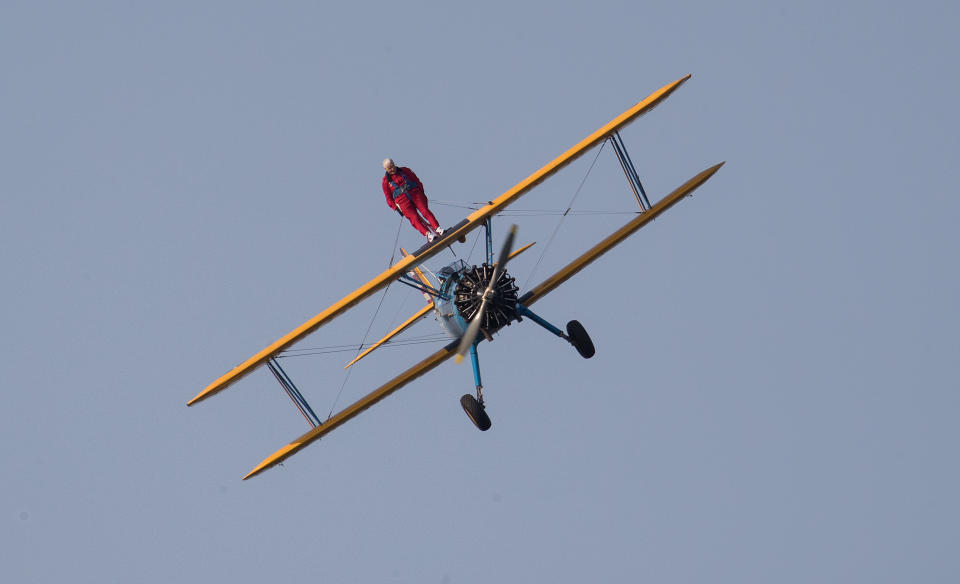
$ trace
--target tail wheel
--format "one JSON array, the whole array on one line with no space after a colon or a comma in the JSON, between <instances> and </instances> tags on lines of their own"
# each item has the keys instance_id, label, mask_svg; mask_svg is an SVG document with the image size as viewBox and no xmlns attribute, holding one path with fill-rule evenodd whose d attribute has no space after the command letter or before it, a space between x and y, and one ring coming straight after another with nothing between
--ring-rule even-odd
<instances>
[{"instance_id":1,"label":"tail wheel","mask_svg":"<svg viewBox=\"0 0 960 584\"><path fill-rule=\"evenodd\" d=\"M582 357L588 359L594 356L595 352L595 348L591 340L584 327L576 320L569 321L566 327L568 336L571 343Z\"/></svg>"},{"instance_id":2,"label":"tail wheel","mask_svg":"<svg viewBox=\"0 0 960 584\"><path fill-rule=\"evenodd\" d=\"M482 431L488 430L492 424L490 419L485 410L484 406L480 404L474 396L470 394L465 394L460 398L460 403L467 415L478 429Z\"/></svg>"}]
</instances>

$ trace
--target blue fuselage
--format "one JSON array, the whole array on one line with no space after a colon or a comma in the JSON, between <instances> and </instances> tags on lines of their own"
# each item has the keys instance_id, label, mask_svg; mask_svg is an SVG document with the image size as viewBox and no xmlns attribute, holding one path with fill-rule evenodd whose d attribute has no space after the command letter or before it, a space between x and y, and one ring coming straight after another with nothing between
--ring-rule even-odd
<instances>
[{"instance_id":1,"label":"blue fuselage","mask_svg":"<svg viewBox=\"0 0 960 584\"><path fill-rule=\"evenodd\" d=\"M453 300L456 287L467 268L466 264L461 260L457 260L440 270L437 275L439 280L439 290L442 296L434 298L434 310L439 322L446 332L453 338L458 338L464 334L468 326L467 322L459 313Z\"/></svg>"}]
</instances>

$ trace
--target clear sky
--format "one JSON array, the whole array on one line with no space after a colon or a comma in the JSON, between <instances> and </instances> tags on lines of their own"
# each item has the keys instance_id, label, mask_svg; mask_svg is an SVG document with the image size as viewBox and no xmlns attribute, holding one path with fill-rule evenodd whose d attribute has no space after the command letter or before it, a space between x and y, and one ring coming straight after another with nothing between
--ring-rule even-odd
<instances>
[{"instance_id":1,"label":"clear sky","mask_svg":"<svg viewBox=\"0 0 960 584\"><path fill-rule=\"evenodd\" d=\"M958 574L958 297L956 165L958 146L957 4L949 2L598 2L355 2L5 2L0 17L0 259L3 269L0 435L0 563L5 583L325 582L955 582ZM726 159L727 165L695 194L535 306L550 321L581 320L598 346L595 359L581 360L571 347L526 321L479 347L492 430L478 433L457 403L472 387L471 369L448 362L275 469L247 482L239 479L264 458L307 427L265 370L192 409L184 404L214 379L387 267L400 221L382 199L380 161L388 155L418 172L443 224L452 225L468 213L462 205L491 200L655 89L690 72L694 77L666 102L622 133L652 199L658 199L698 171ZM345 352L283 361L320 416L350 403L439 344L386 348L363 361L344 384ZM509 267L523 287L536 283L630 217L622 213L569 215L548 248L557 215L499 217L495 231L519 223L518 243L539 242ZM610 149L590 154L516 204L515 210L563 211L586 175L575 211L635 211L635 203ZM423 304L418 293L393 285L371 327L379 295L301 343L303 349L375 340ZM403 225L399 243L412 249L422 238ZM437 323L425 320L409 336L433 335Z\"/></svg>"}]
</instances>

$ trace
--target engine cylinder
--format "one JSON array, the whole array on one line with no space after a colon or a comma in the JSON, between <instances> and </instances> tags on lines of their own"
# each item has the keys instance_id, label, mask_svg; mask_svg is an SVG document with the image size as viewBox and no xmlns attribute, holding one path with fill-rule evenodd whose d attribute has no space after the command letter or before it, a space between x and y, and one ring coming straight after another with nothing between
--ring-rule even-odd
<instances>
[{"instance_id":1,"label":"engine cylinder","mask_svg":"<svg viewBox=\"0 0 960 584\"><path fill-rule=\"evenodd\" d=\"M513 277L504 270L499 274L483 317L481 328L490 334L508 324L517 317L518 288ZM493 268L488 263L465 270L462 274L454 292L454 303L460 315L469 323L480 308L485 291L493 274Z\"/></svg>"}]
</instances>

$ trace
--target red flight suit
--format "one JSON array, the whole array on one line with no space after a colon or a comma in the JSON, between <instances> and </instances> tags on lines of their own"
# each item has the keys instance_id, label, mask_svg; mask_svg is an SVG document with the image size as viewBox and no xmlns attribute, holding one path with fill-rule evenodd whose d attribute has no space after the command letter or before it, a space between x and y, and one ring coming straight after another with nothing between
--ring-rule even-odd
<instances>
[{"instance_id":1,"label":"red flight suit","mask_svg":"<svg viewBox=\"0 0 960 584\"><path fill-rule=\"evenodd\" d=\"M428 202L424 192L422 183L409 167L398 167L394 174L385 173L382 182L382 188L385 195L387 204L390 208L399 210L422 235L426 235L431 228L435 230L439 227L439 223L428 207Z\"/></svg>"}]
</instances>

